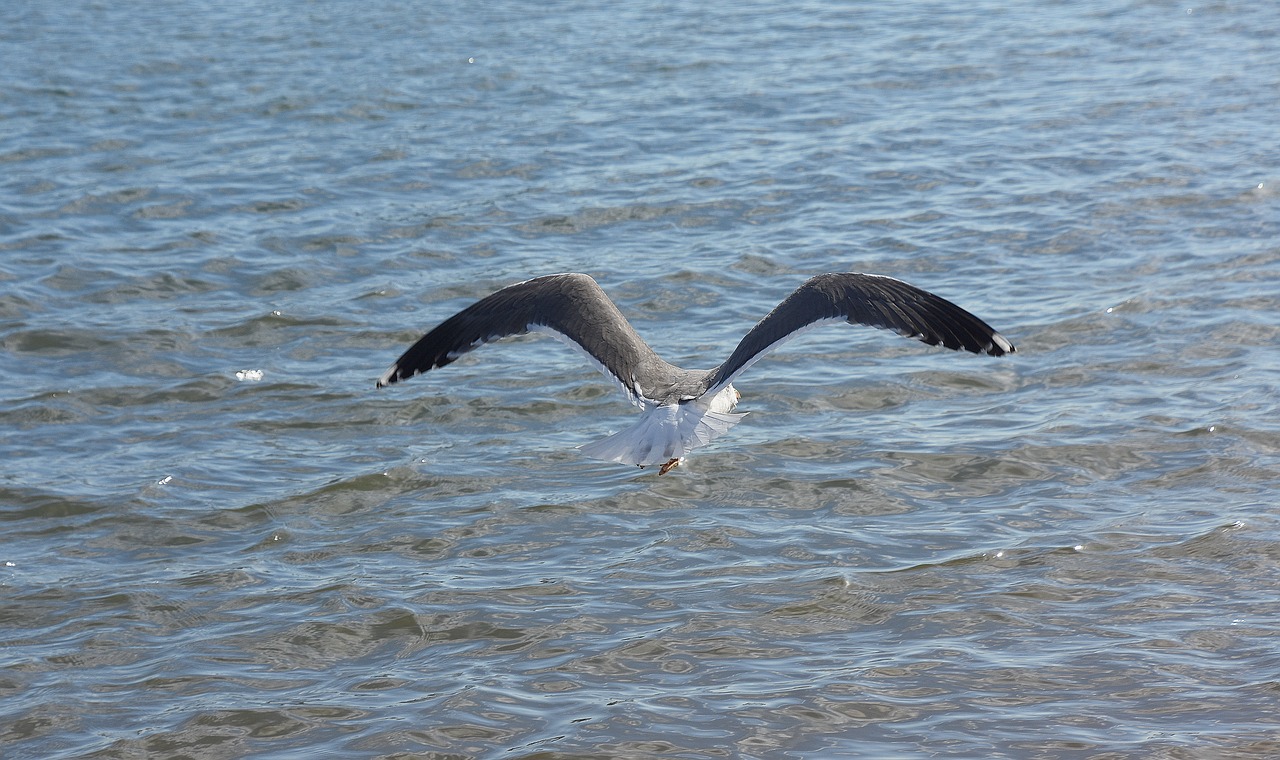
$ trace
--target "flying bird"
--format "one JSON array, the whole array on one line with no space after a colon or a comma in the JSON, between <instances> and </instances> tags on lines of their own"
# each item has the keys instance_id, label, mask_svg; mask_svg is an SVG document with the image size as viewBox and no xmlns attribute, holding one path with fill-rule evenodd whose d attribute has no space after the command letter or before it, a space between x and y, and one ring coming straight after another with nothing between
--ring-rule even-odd
<instances>
[{"instance_id":1,"label":"flying bird","mask_svg":"<svg viewBox=\"0 0 1280 760\"><path fill-rule=\"evenodd\" d=\"M741 396L732 383L745 369L793 337L817 325L838 322L888 329L931 345L997 356L1016 351L1012 343L972 313L932 293L887 276L859 273L827 273L810 278L751 329L723 363L711 370L687 370L666 362L645 342L595 280L586 274L568 273L538 277L500 289L445 320L410 347L376 383L379 388L449 364L480 345L509 336L533 332L549 334L577 350L619 386L630 402L644 410L636 425L579 449L595 459L641 466L660 465L659 474L667 474L693 450L707 444L737 423L746 414L733 412Z\"/></svg>"}]
</instances>

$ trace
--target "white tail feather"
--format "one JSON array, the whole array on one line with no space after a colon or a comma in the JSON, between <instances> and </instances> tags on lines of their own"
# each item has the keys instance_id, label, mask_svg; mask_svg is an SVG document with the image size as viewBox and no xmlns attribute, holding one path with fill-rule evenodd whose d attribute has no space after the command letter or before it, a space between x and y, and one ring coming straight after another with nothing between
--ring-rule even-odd
<instances>
[{"instance_id":1,"label":"white tail feather","mask_svg":"<svg viewBox=\"0 0 1280 760\"><path fill-rule=\"evenodd\" d=\"M580 447L584 455L597 459L641 466L665 463L669 460L683 458L694 449L706 445L736 424L746 414L715 411L701 403L648 407L634 426L603 439Z\"/></svg>"}]
</instances>

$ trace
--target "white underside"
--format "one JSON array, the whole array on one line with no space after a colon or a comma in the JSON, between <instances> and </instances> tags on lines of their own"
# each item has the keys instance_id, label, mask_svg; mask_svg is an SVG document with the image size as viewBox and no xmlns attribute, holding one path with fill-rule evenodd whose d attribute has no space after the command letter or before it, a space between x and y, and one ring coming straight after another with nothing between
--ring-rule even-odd
<instances>
[{"instance_id":1,"label":"white underside","mask_svg":"<svg viewBox=\"0 0 1280 760\"><path fill-rule=\"evenodd\" d=\"M707 403L700 400L682 404L646 407L640 419L634 426L596 442L582 446L580 450L587 456L602 460L643 466L666 463L671 460L684 458L693 450L707 444L728 430L746 415L730 412L737 399L736 391L730 386Z\"/></svg>"}]
</instances>

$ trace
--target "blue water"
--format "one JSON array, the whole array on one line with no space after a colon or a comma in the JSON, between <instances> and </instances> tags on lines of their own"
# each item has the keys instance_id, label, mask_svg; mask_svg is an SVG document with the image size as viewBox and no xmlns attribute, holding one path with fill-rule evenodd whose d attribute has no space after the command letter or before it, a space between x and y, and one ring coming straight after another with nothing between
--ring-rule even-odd
<instances>
[{"instance_id":1,"label":"blue water","mask_svg":"<svg viewBox=\"0 0 1280 760\"><path fill-rule=\"evenodd\" d=\"M0 756L11 758L265 757L740 758L1269 758L1280 754L1280 504L1280 149L1280 6L1270 3L730 3L690 7L661 3L72 3L0 7L0 634ZM742 424L668 476L585 459L575 448L632 423L634 409L574 353L546 338L515 338L387 390L373 381L421 332L501 285L560 270L593 274L660 354L685 367L714 367L753 323L813 273L864 270L906 279L974 310L1019 347L1005 359L952 354L869 328L811 331L742 376Z\"/></svg>"}]
</instances>

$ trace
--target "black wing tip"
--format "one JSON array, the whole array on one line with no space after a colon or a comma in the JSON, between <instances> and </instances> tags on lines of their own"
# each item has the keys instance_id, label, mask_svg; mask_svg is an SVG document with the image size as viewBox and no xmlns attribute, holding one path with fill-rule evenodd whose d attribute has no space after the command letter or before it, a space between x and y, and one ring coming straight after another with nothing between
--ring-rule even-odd
<instances>
[{"instance_id":1,"label":"black wing tip","mask_svg":"<svg viewBox=\"0 0 1280 760\"><path fill-rule=\"evenodd\" d=\"M376 387L380 388L406 380L435 369L447 366L457 360L456 356L446 355L435 358L428 362L415 361L414 357L410 357L406 354L390 367L386 371L376 382Z\"/></svg>"},{"instance_id":2,"label":"black wing tip","mask_svg":"<svg viewBox=\"0 0 1280 760\"><path fill-rule=\"evenodd\" d=\"M977 316L960 306L942 297L901 280L887 276L856 274L860 277L869 277L894 283L899 288L905 288L908 293L923 298L922 313L913 316L924 317L923 321L911 325L919 330L922 325L924 330L908 337L915 337L933 345L939 345L952 350L963 350L976 354L984 354L995 357L1016 353L1016 348L1009 340Z\"/></svg>"},{"instance_id":3,"label":"black wing tip","mask_svg":"<svg viewBox=\"0 0 1280 760\"><path fill-rule=\"evenodd\" d=\"M999 357L1015 352L1014 348L1010 343L1007 348L994 341L984 343L966 340L962 342L951 341L936 335L929 335L911 334L904 337L913 338L931 346L958 352L962 351L978 355L986 355L994 357Z\"/></svg>"},{"instance_id":4,"label":"black wing tip","mask_svg":"<svg viewBox=\"0 0 1280 760\"><path fill-rule=\"evenodd\" d=\"M409 371L398 363L391 366L376 382L376 388L382 388L407 379L421 372L415 371Z\"/></svg>"},{"instance_id":5,"label":"black wing tip","mask_svg":"<svg viewBox=\"0 0 1280 760\"><path fill-rule=\"evenodd\" d=\"M938 330L914 331L909 329L897 331L902 336L918 340L932 346L940 347L955 351L965 351L979 355L983 354L995 357L1016 353L1016 348L1008 339L983 323L980 327L963 334L945 334ZM861 323L850 320L851 325Z\"/></svg>"},{"instance_id":6,"label":"black wing tip","mask_svg":"<svg viewBox=\"0 0 1280 760\"><path fill-rule=\"evenodd\" d=\"M984 352L989 355L997 357L1006 355L1016 353L1016 348L1010 341L998 332L993 332L991 338L991 342L984 347Z\"/></svg>"},{"instance_id":7,"label":"black wing tip","mask_svg":"<svg viewBox=\"0 0 1280 760\"><path fill-rule=\"evenodd\" d=\"M999 357L1016 353L1016 349L1012 343L999 333L992 332L985 342L979 342L968 340L961 342L954 343L936 336L913 336L929 344L957 351L963 350L978 355L988 355L994 357Z\"/></svg>"}]
</instances>

